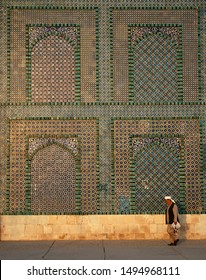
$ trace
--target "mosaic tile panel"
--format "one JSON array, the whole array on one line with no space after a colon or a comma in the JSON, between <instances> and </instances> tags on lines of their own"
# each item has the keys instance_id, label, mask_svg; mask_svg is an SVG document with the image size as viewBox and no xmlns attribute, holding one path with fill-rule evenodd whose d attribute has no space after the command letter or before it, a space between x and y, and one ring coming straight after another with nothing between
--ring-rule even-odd
<instances>
[{"instance_id":1,"label":"mosaic tile panel","mask_svg":"<svg viewBox=\"0 0 206 280\"><path fill-rule=\"evenodd\" d=\"M203 167L202 165L203 173L203 192L202 196L203 198L204 207L206 207L206 143L204 143L203 146Z\"/></svg>"},{"instance_id":2,"label":"mosaic tile panel","mask_svg":"<svg viewBox=\"0 0 206 280\"><path fill-rule=\"evenodd\" d=\"M168 27L162 26L152 26L136 27L131 26L129 29L130 48L129 59L130 63L129 74L131 76L130 81L130 100L137 102L149 102L172 101L178 101L178 95L180 95L180 100L182 100L182 90L179 90L178 83L182 85L181 77L178 81L178 67L182 67L181 59L180 42L181 32L179 27L175 26Z\"/></svg>"},{"instance_id":3,"label":"mosaic tile panel","mask_svg":"<svg viewBox=\"0 0 206 280\"><path fill-rule=\"evenodd\" d=\"M0 5L0 49L1 56L0 59L0 74L1 72L0 81L0 86L1 90L0 99L0 103L3 103L7 101L7 50L7 8Z\"/></svg>"},{"instance_id":4,"label":"mosaic tile panel","mask_svg":"<svg viewBox=\"0 0 206 280\"><path fill-rule=\"evenodd\" d=\"M142 212L153 211L160 212L164 209L165 205L163 197L170 194L176 202L181 213L182 208L179 200L179 196L181 192L179 184L180 184L179 175L179 159L181 146L177 144L181 142L181 140L177 138L172 139L164 138L147 138L143 138L138 140L138 142L147 140L147 145L141 147L138 151L134 151L135 148L132 144L134 167L134 174L136 175L135 182L136 208L136 212ZM133 141L137 139L133 137Z\"/></svg>"},{"instance_id":5,"label":"mosaic tile panel","mask_svg":"<svg viewBox=\"0 0 206 280\"><path fill-rule=\"evenodd\" d=\"M9 208L11 212L38 211L50 213L55 211L67 213L76 212L86 213L93 212L97 212L98 206L98 197L97 186L98 159L97 154L98 150L97 145L97 139L98 132L96 120L54 120L50 119L38 120L34 119L32 120L11 120L10 125L10 172L9 195L10 195ZM34 207L34 203L38 198L43 190L44 193L43 200L38 203ZM53 194L53 202L43 206L43 202L47 202ZM69 135L78 135L80 142L79 147L77 147L77 139ZM66 191L69 198L65 198L60 204L60 198L64 196ZM38 133L42 137L35 137ZM24 157L28 154L28 160ZM67 180L70 173L69 182ZM69 201L71 205L66 205ZM29 141L25 140L29 137ZM78 157L78 161L74 158ZM36 193L38 188L38 195Z\"/></svg>"},{"instance_id":6,"label":"mosaic tile panel","mask_svg":"<svg viewBox=\"0 0 206 280\"><path fill-rule=\"evenodd\" d=\"M131 146L132 144L132 153L134 158L138 152L139 153L142 149L147 148L148 148L148 146L156 144L157 145L162 146L166 146L172 152L177 156L180 154L181 149L182 141L181 139L177 137L175 138L159 137L158 134L155 138L155 136L151 137L146 135L147 136L133 136Z\"/></svg>"},{"instance_id":7,"label":"mosaic tile panel","mask_svg":"<svg viewBox=\"0 0 206 280\"><path fill-rule=\"evenodd\" d=\"M39 213L44 212L49 213L56 212L71 213L75 212L75 199L76 167L75 160L67 150L60 148L56 145L51 145L36 153L34 156L31 163L31 211L34 213Z\"/></svg>"},{"instance_id":8,"label":"mosaic tile panel","mask_svg":"<svg viewBox=\"0 0 206 280\"><path fill-rule=\"evenodd\" d=\"M29 169L28 174L28 178L30 178L31 201L28 201L27 207L34 213L38 213L45 212L50 213L54 212L69 213L74 213L78 208L75 202L76 201L75 196L77 191L76 186L78 182L76 173L80 172L80 163L78 160L77 156L79 152L79 148L78 139L73 137L66 138L28 138L28 157L29 161L28 165Z\"/></svg>"},{"instance_id":9,"label":"mosaic tile panel","mask_svg":"<svg viewBox=\"0 0 206 280\"><path fill-rule=\"evenodd\" d=\"M182 209L189 211L202 211L201 194L202 186L200 181L201 173L200 167L198 163L200 160L200 128L198 119L185 120L175 119L156 120L148 119L139 120L133 119L122 120L114 119L114 132L113 130L114 143L113 150L115 158L114 165L114 177L113 181L114 195L114 203L115 211L120 212L119 197L129 198L130 207L130 211L136 212L137 210L135 197L137 192L134 188L139 180L149 180L148 185L154 183L154 176L149 175L145 169L150 170L155 164L157 173L155 176L159 178L158 171L164 176L161 180L164 191L163 197L167 189L171 191L168 185L168 171L169 165L174 171L179 170L173 175L173 179L179 179L173 185L172 193L179 199ZM166 142L168 142L169 135L181 135L184 137L184 152L181 150L181 157L174 158L171 153L166 153L165 149L161 148L155 149L154 147L151 152L140 153L134 167L134 163L130 149L131 145L130 138L133 134L138 135L155 135L158 137L163 134ZM160 211L160 209L155 209L152 203L147 211L150 212ZM175 149L175 139L173 139L173 152L178 151L178 145ZM159 164L152 162L155 158ZM145 172L147 179L142 177ZM148 162L152 163L150 168ZM180 189L177 192L178 184ZM161 158L164 165L161 164ZM157 191L154 195L156 197ZM173 168L171 163L174 164ZM165 165L167 161L167 167Z\"/></svg>"},{"instance_id":10,"label":"mosaic tile panel","mask_svg":"<svg viewBox=\"0 0 206 280\"><path fill-rule=\"evenodd\" d=\"M29 138L28 143L28 157L31 158L39 149L43 149L45 147L49 145L55 144L63 147L69 150L75 156L77 156L79 152L78 143L78 139L74 137L63 138L59 137L57 138L45 137L43 138Z\"/></svg>"},{"instance_id":11,"label":"mosaic tile panel","mask_svg":"<svg viewBox=\"0 0 206 280\"><path fill-rule=\"evenodd\" d=\"M67 8L61 10L48 7L44 8L32 7L25 9L11 9L8 17L9 27L9 43L11 51L9 55L10 62L9 71L9 93L11 102L27 102L26 96L29 91L34 92L34 97L29 97L29 101L36 102L60 102L58 103L79 101L86 102L95 102L97 97L96 86L96 15L97 11L95 9L87 10L78 10ZM74 31L64 30L69 25L81 25L80 38L78 36L78 46L80 50L74 52L74 47L76 43L73 39ZM37 36L36 41L40 37L45 37L36 44L29 43L29 36L32 41L34 36ZM33 46L31 53L28 52L29 44ZM35 31L31 31L31 26L36 26ZM71 44L68 44L68 35L71 40ZM41 27L42 25L43 29L37 31L37 27ZM30 26L29 31L25 32L27 26ZM57 48L59 54L56 56ZM31 71L31 78L29 74Z\"/></svg>"},{"instance_id":12,"label":"mosaic tile panel","mask_svg":"<svg viewBox=\"0 0 206 280\"><path fill-rule=\"evenodd\" d=\"M28 27L29 39L29 52L31 67L29 74L31 80L27 87L28 89L28 101L34 102L74 102L81 99L75 98L77 78L80 76L77 69L81 59L76 60L78 56L80 57L78 47L78 28L73 26L45 26L41 27L37 26Z\"/></svg>"},{"instance_id":13,"label":"mosaic tile panel","mask_svg":"<svg viewBox=\"0 0 206 280\"><path fill-rule=\"evenodd\" d=\"M179 46L180 44L180 32L179 27L175 26L168 26L158 25L152 24L154 25L141 25L138 27L135 26L131 28L130 32L131 44L132 47L141 40L145 38L146 36L158 34L164 35L166 38L170 38L171 41L175 43L175 45Z\"/></svg>"},{"instance_id":14,"label":"mosaic tile panel","mask_svg":"<svg viewBox=\"0 0 206 280\"><path fill-rule=\"evenodd\" d=\"M129 83L130 60L129 51L129 41L131 38L127 35L129 25L149 25L155 27L155 25L160 25L164 26L173 25L182 25L182 54L177 58L182 60L182 67L181 67L175 71L181 72L182 82L178 81L175 86L177 93L177 87L183 91L181 98L184 101L199 101L198 64L198 10L189 10L185 9L177 10L159 10L129 9L117 10L113 9L111 13L112 26L111 30L112 44L112 62L113 60L112 75L113 80L112 89L112 96L114 101L125 102L131 101L129 98L130 83ZM152 47L150 54L154 56L153 49L160 48L160 44L165 42L161 42L160 37L155 36L156 40L151 36L147 36L145 40L141 41L140 52L136 52L139 60L139 55L144 53L146 48L145 44ZM170 68L165 61L165 66L160 64L160 69L155 77L153 75L153 81L159 79L164 74L162 67L166 67L168 74L171 74L174 78L175 59L168 58L172 64ZM153 92L158 89L154 86L150 89L146 88L140 90L142 85L136 88L141 93L137 96L140 100L142 93L143 95L141 102L145 103L148 100L144 100L145 95L145 91ZM167 98L164 97L165 92L163 88L163 96L165 101L168 101L171 97L170 101L174 101L173 92L169 94ZM173 48L166 44L165 47L173 57L175 56ZM145 73L145 75L151 74L151 76L154 74L149 66L148 69ZM164 61L162 57L158 56L160 52L157 52L158 61ZM148 60L147 50L146 54L144 54L144 58ZM143 66L141 67L137 74L141 73ZM153 102L157 102L157 98L154 97ZM168 76L164 75L162 81L166 78ZM152 81L149 81L149 85L152 85ZM135 76L136 72L130 74ZM152 45L156 43L156 48ZM172 84L174 87L175 80ZM164 56L167 55L164 51ZM168 95L168 90L165 91ZM152 100L149 98L148 102ZM172 90L172 87L168 89ZM150 63L152 67L151 60ZM143 86L145 87L145 82Z\"/></svg>"},{"instance_id":15,"label":"mosaic tile panel","mask_svg":"<svg viewBox=\"0 0 206 280\"><path fill-rule=\"evenodd\" d=\"M70 167L73 171L72 175L75 194L71 192L70 200L62 199L62 203L54 208L62 213L86 214L91 213L133 213L138 210L135 196L136 168L138 163L131 165L131 135L140 135L144 146L147 139L154 140L152 134L160 136L167 142L166 146L173 150L168 156L174 164L170 167L179 172L171 175L180 179L179 192L176 196L177 185L171 191L186 212L199 212L206 209L205 182L205 140L206 130L196 125L193 117L205 120L205 91L205 53L206 39L205 35L206 17L205 0L176 0L172 1L156 0L98 1L76 0L2 0L0 10L0 81L1 85L0 102L0 211L6 213L52 213L53 205L44 206L36 200L37 209L32 202L31 191L38 191L31 184L31 179L37 180L40 163L50 166L49 153L53 155L53 159L60 162L59 156L64 157L66 164L61 163L65 172ZM131 67L130 44L136 45L137 41L147 37L153 27L155 34L167 41L168 37L182 52L175 65L170 63L172 68L167 67L166 72L177 71L177 76L171 75L175 80L161 93L161 98L146 100L146 93L140 88L141 95L133 97L133 71ZM45 55L44 66L52 59L54 64L60 65L60 58L55 58L42 47L45 42L64 49L62 53L64 57L66 47L71 54L70 64L62 63L64 67L59 70L46 68L49 74L44 84L37 66L39 62L36 49ZM86 130L94 130L88 125L83 134L83 127L76 124L90 118L99 119L99 131L89 134ZM178 133L184 140L184 151L170 142ZM158 146L157 155L166 163L166 157L163 142L150 147ZM54 165L56 175L52 173L50 177L57 181L56 190L64 179ZM77 136L81 150L75 155L76 146L70 142L72 134ZM72 28L80 28L74 37L79 39L79 54L76 53L76 41L72 39ZM73 72L73 78L66 80L62 70ZM139 159L147 168L144 158L150 161L149 153L144 152L144 156ZM13 130L16 121L23 121L24 125ZM183 153L181 158L172 157L172 153ZM50 120L54 121L49 129L44 122ZM65 96L64 92L71 87L72 94ZM41 87L47 90L48 95L40 93ZM159 84L151 83L152 89L157 89ZM7 122L11 118L12 134ZM161 209L153 208L152 213L161 211ZM33 123L28 132L28 121ZM177 59L177 53L172 52L173 58ZM133 38L128 36L131 27ZM48 90L48 85L51 81L53 87ZM152 150L151 158L155 156L156 151ZM136 76L135 88L139 87ZM68 201L70 208L63 207ZM59 121L67 122L64 127ZM32 57L38 62L32 64ZM59 197L56 191L54 199ZM36 122L42 124L36 127ZM47 160L42 155L48 155ZM77 168L73 170L74 162ZM44 202L49 197L44 196ZM55 74L54 81L51 73ZM167 94L171 90L174 94ZM84 144L82 151L82 137ZM82 188L82 179L85 183ZM17 137L23 145L19 144ZM121 125L116 125L119 120Z\"/></svg>"}]
</instances>

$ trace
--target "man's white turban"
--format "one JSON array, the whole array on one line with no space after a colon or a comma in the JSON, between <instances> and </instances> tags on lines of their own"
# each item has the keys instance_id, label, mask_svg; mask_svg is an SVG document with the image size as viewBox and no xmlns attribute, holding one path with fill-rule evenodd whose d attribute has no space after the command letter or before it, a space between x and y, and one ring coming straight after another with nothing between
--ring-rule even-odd
<instances>
[{"instance_id":1,"label":"man's white turban","mask_svg":"<svg viewBox=\"0 0 206 280\"><path fill-rule=\"evenodd\" d=\"M174 203L176 202L170 197L172 196L165 196L165 200L170 200Z\"/></svg>"}]
</instances>

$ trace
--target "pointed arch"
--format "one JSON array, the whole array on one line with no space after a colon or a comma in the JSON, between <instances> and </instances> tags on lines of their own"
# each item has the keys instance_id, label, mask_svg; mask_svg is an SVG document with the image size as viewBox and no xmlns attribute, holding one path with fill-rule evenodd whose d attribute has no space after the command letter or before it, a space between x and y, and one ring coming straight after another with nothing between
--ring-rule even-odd
<instances>
[{"instance_id":1,"label":"pointed arch","mask_svg":"<svg viewBox=\"0 0 206 280\"><path fill-rule=\"evenodd\" d=\"M163 197L168 194L172 195L175 200L179 203L180 186L179 171L180 162L180 158L176 152L175 154L173 150L167 147L167 145L160 145L157 143L152 143L143 148L138 152L135 155L132 160L132 180L130 180L133 187L134 199L134 204L135 212L146 213L163 213L165 206Z\"/></svg>"},{"instance_id":2,"label":"pointed arch","mask_svg":"<svg viewBox=\"0 0 206 280\"><path fill-rule=\"evenodd\" d=\"M32 160L35 155L42 150L47 147L54 145L58 146L63 149L67 151L68 151L75 159L76 155L73 150L63 144L59 143L60 142L53 140L55 141L53 141L50 143L46 143L45 145L41 145L34 150L29 156L29 159Z\"/></svg>"},{"instance_id":3,"label":"pointed arch","mask_svg":"<svg viewBox=\"0 0 206 280\"><path fill-rule=\"evenodd\" d=\"M31 163L31 208L32 212L42 212L51 213L56 212L71 213L75 212L76 174L76 163L75 158L69 150L54 143L37 151L33 156Z\"/></svg>"},{"instance_id":4,"label":"pointed arch","mask_svg":"<svg viewBox=\"0 0 206 280\"><path fill-rule=\"evenodd\" d=\"M31 102L75 102L75 77L76 73L75 56L75 48L67 40L60 36L52 33L37 42L32 49L31 54Z\"/></svg>"},{"instance_id":5,"label":"pointed arch","mask_svg":"<svg viewBox=\"0 0 206 280\"><path fill-rule=\"evenodd\" d=\"M169 36L160 32L150 32L145 34L141 37L133 41L130 45L129 59L130 61L129 73L130 93L130 100L136 102L149 102L176 101L180 100L180 79L178 70L180 63L177 58L181 51L181 46Z\"/></svg>"},{"instance_id":6,"label":"pointed arch","mask_svg":"<svg viewBox=\"0 0 206 280\"><path fill-rule=\"evenodd\" d=\"M137 153L136 151L135 157L136 157L145 151L148 151L152 145L156 145L160 147L164 147L165 150L169 150L167 151L173 153L174 157L178 157L182 155L181 154L180 151L178 154L178 151L172 147L171 147L168 145L164 143L154 142L152 143L147 143L145 146L141 147L141 148Z\"/></svg>"}]
</instances>

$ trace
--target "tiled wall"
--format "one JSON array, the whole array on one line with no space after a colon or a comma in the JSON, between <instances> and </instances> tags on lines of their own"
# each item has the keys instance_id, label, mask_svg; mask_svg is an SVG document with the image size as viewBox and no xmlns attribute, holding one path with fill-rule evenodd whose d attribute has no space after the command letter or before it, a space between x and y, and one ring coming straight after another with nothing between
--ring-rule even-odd
<instances>
[{"instance_id":1,"label":"tiled wall","mask_svg":"<svg viewBox=\"0 0 206 280\"><path fill-rule=\"evenodd\" d=\"M108 219L120 221L125 214L133 222L149 214L151 227L142 237L149 238L149 234L154 237L162 236L164 231L156 229L156 219L163 214L165 209L164 196L171 195L176 200L180 213L189 219L195 215L201 220L206 212L206 104L206 65L206 5L204 0L160 1L67 0L47 1L42 0L28 1L3 0L0 9L0 25L1 29L0 46L0 132L0 211L3 220L1 233L4 239L10 223L14 218L22 238L29 238L27 233L21 233L20 219L26 219L23 223L25 228L28 220L38 216L48 232L47 219L66 219L65 226L75 219L79 225L81 219L94 219L94 233L105 232L99 228L95 229L95 225L103 219L109 238L120 238L121 234L120 226L111 226ZM128 226L122 232L128 232L128 238L135 238L135 228ZM190 225L186 237L193 237ZM72 236L81 236L79 229ZM33 226L34 233L40 227ZM91 232L87 229L89 238Z\"/></svg>"}]
</instances>

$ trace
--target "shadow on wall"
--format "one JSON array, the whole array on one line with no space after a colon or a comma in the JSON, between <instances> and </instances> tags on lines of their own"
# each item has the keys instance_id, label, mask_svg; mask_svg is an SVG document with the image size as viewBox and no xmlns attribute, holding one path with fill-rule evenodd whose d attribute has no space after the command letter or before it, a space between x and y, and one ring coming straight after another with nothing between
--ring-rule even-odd
<instances>
[{"instance_id":1,"label":"shadow on wall","mask_svg":"<svg viewBox=\"0 0 206 280\"><path fill-rule=\"evenodd\" d=\"M188 227L186 221L186 216L182 214L183 215L179 214L179 218L181 226L180 231L180 239L185 239L187 238L187 234L186 234L188 230Z\"/></svg>"}]
</instances>

